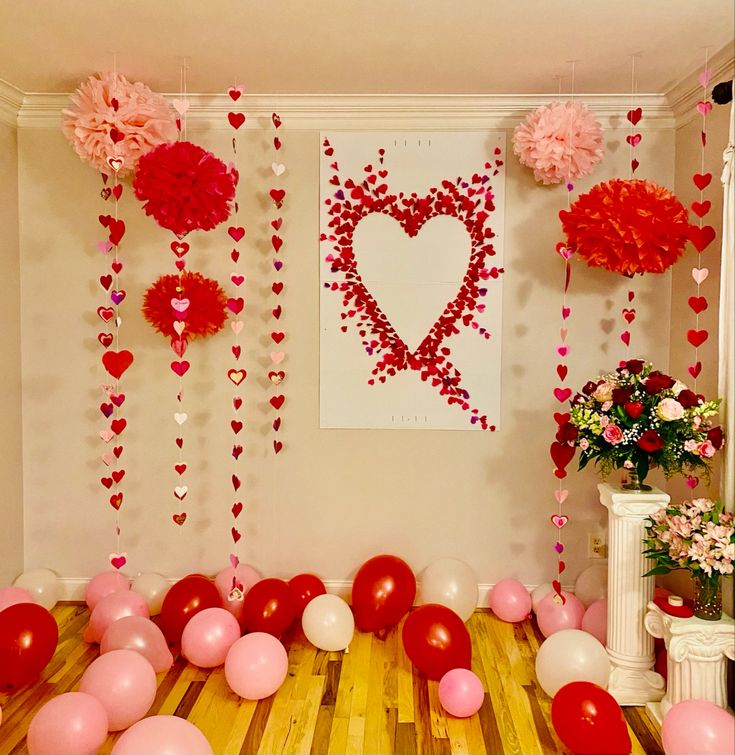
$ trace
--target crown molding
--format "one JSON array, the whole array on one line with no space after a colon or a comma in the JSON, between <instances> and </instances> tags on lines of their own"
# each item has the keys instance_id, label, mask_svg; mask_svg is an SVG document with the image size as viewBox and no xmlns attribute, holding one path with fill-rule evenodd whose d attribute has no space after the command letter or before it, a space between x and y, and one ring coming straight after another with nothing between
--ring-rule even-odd
<instances>
[{"instance_id":1,"label":"crown molding","mask_svg":"<svg viewBox=\"0 0 735 755\"><path fill-rule=\"evenodd\" d=\"M696 110L696 103L702 99L703 93L703 88L698 79L701 69L699 68L685 77L668 90L665 95L674 117L676 128L680 128L696 118L701 117ZM706 90L708 94L716 83L732 79L735 71L735 42L731 42L716 53L709 59L708 66L710 73L710 79Z\"/></svg>"},{"instance_id":2,"label":"crown molding","mask_svg":"<svg viewBox=\"0 0 735 755\"><path fill-rule=\"evenodd\" d=\"M299 94L279 95L259 94L247 96L238 104L248 117L243 129L260 130L271 128L270 120L272 112L278 112L289 130L475 130L514 127L532 110L555 99L569 99L572 95L564 94L557 97L547 94L511 95L350 95ZM26 93L22 100L17 121L20 128L45 128L58 126L62 111L70 102L67 94ZM187 115L189 126L218 130L230 130L226 115L234 106L226 94L190 94ZM595 112L605 128L612 129L622 126L630 101L629 95L605 94L575 95ZM635 100L646 112L646 126L649 130L669 129L674 126L673 114L665 96L658 94L640 94ZM181 96L177 94L166 94L168 100Z\"/></svg>"},{"instance_id":3,"label":"crown molding","mask_svg":"<svg viewBox=\"0 0 735 755\"><path fill-rule=\"evenodd\" d=\"M15 127L17 126L19 112L23 104L24 96L23 92L8 82L0 79L0 122Z\"/></svg>"}]
</instances>

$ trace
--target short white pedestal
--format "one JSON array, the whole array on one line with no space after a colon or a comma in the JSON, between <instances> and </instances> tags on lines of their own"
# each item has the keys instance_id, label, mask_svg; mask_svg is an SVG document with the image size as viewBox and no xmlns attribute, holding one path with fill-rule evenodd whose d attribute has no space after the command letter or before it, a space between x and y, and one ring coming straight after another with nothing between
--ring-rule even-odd
<instances>
[{"instance_id":1,"label":"short white pedestal","mask_svg":"<svg viewBox=\"0 0 735 755\"><path fill-rule=\"evenodd\" d=\"M646 608L653 596L654 582L652 577L642 577L654 564L643 556L646 517L669 504L670 496L655 488L647 492L631 492L603 483L598 485L601 503L608 509L608 534L609 544L607 650L611 663L608 691L622 706L641 705L662 699L665 691L665 683L661 675L653 671L655 660L652 637L645 631L644 620Z\"/></svg>"},{"instance_id":2,"label":"short white pedestal","mask_svg":"<svg viewBox=\"0 0 735 755\"><path fill-rule=\"evenodd\" d=\"M727 708L726 673L726 657L735 660L735 621L725 614L720 621L708 621L693 617L687 618L674 617L661 610L655 603L650 602L645 618L645 627L653 637L663 638L666 646L668 679L666 693L659 704L649 704L649 710L660 723L663 717L674 704L690 699L705 699L723 708Z\"/></svg>"}]
</instances>

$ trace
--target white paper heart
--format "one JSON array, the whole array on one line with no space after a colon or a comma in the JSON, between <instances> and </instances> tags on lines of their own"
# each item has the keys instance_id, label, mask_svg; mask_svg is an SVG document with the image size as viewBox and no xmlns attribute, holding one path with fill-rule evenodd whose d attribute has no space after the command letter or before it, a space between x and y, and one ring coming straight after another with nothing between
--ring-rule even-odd
<instances>
[{"instance_id":1,"label":"white paper heart","mask_svg":"<svg viewBox=\"0 0 735 755\"><path fill-rule=\"evenodd\" d=\"M184 115L188 110L190 106L188 100L182 99L172 99L172 105L177 112L181 115Z\"/></svg>"},{"instance_id":2,"label":"white paper heart","mask_svg":"<svg viewBox=\"0 0 735 755\"><path fill-rule=\"evenodd\" d=\"M98 432L100 437L105 443L109 443L115 436L115 433L110 430L102 430Z\"/></svg>"},{"instance_id":3,"label":"white paper heart","mask_svg":"<svg viewBox=\"0 0 735 755\"><path fill-rule=\"evenodd\" d=\"M277 176L281 176L285 171L286 167L284 164L280 163L273 162L271 166L273 173Z\"/></svg>"},{"instance_id":4,"label":"white paper heart","mask_svg":"<svg viewBox=\"0 0 735 755\"><path fill-rule=\"evenodd\" d=\"M701 284L708 277L709 273L708 268L692 268L692 276L694 280L697 284Z\"/></svg>"},{"instance_id":5,"label":"white paper heart","mask_svg":"<svg viewBox=\"0 0 735 755\"><path fill-rule=\"evenodd\" d=\"M277 352L271 352L270 357L273 363L278 364L282 362L285 357L285 353L282 351Z\"/></svg>"},{"instance_id":6,"label":"white paper heart","mask_svg":"<svg viewBox=\"0 0 735 755\"><path fill-rule=\"evenodd\" d=\"M232 321L231 326L232 329L235 334L239 334L242 331L244 323L240 320L234 320L236 321Z\"/></svg>"},{"instance_id":7,"label":"white paper heart","mask_svg":"<svg viewBox=\"0 0 735 755\"><path fill-rule=\"evenodd\" d=\"M182 425L186 422L188 418L188 414L184 412L180 413L179 414L178 412L174 414L174 418L176 422L180 425Z\"/></svg>"},{"instance_id":8,"label":"white paper heart","mask_svg":"<svg viewBox=\"0 0 735 755\"><path fill-rule=\"evenodd\" d=\"M566 489L557 489L554 494L557 501L560 505L564 503L568 496L569 491Z\"/></svg>"},{"instance_id":9,"label":"white paper heart","mask_svg":"<svg viewBox=\"0 0 735 755\"><path fill-rule=\"evenodd\" d=\"M174 491L177 498L182 499L187 495L188 491L188 486L184 485L185 486L177 486Z\"/></svg>"},{"instance_id":10,"label":"white paper heart","mask_svg":"<svg viewBox=\"0 0 735 755\"><path fill-rule=\"evenodd\" d=\"M186 326L185 322L183 321L175 321L173 324L174 329L178 335L181 335L184 330Z\"/></svg>"}]
</instances>

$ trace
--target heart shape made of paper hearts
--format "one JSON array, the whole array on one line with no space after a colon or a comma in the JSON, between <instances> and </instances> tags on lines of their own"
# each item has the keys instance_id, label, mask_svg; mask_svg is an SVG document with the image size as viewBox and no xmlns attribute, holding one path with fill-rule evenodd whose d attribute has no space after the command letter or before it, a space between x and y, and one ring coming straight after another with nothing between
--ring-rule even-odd
<instances>
[{"instance_id":1,"label":"heart shape made of paper hearts","mask_svg":"<svg viewBox=\"0 0 735 755\"><path fill-rule=\"evenodd\" d=\"M127 350L116 351L108 350L102 355L102 363L109 374L118 379L122 376L126 370L130 367L134 360L133 354Z\"/></svg>"},{"instance_id":2,"label":"heart shape made of paper hearts","mask_svg":"<svg viewBox=\"0 0 735 755\"><path fill-rule=\"evenodd\" d=\"M490 242L494 234L486 224L494 207L489 188L478 174L472 181L446 180L423 196L389 193L387 183L373 185L367 180L358 186L349 178L335 194L328 210L334 253L330 262L331 272L341 274L350 285L335 289L341 293L344 311L356 313L351 317L367 353L380 355L372 373L384 381L386 376L405 370L417 370L424 380L431 380L450 404L456 404L465 410L471 409L468 392L461 384L461 375L452 363L450 349L442 348L447 338L473 322L478 299L488 293L482 278L488 257L496 254ZM373 213L392 218L410 238L416 237L429 220L438 216L449 216L463 225L471 243L460 282L452 292L444 291L444 307L413 350L406 343L363 280L360 266L366 261L355 256L355 233L361 221ZM486 428L485 418L481 418L481 427Z\"/></svg>"}]
</instances>

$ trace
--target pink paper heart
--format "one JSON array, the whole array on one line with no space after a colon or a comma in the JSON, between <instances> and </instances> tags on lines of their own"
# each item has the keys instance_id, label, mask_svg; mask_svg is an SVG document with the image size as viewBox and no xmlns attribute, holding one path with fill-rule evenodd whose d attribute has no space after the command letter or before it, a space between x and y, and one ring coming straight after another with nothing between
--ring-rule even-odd
<instances>
[{"instance_id":1,"label":"pink paper heart","mask_svg":"<svg viewBox=\"0 0 735 755\"><path fill-rule=\"evenodd\" d=\"M170 302L173 309L180 313L185 312L189 308L190 304L190 300L187 298L172 298Z\"/></svg>"},{"instance_id":2,"label":"pink paper heart","mask_svg":"<svg viewBox=\"0 0 735 755\"><path fill-rule=\"evenodd\" d=\"M235 554L230 554L230 562L233 569L237 569L238 566L240 562L238 556Z\"/></svg>"},{"instance_id":3,"label":"pink paper heart","mask_svg":"<svg viewBox=\"0 0 735 755\"><path fill-rule=\"evenodd\" d=\"M557 352L559 356L564 357L568 354L570 348L566 345L561 345L557 347Z\"/></svg>"},{"instance_id":4,"label":"pink paper heart","mask_svg":"<svg viewBox=\"0 0 735 755\"><path fill-rule=\"evenodd\" d=\"M99 251L105 254L109 253L112 250L113 246L110 241L106 240L104 241L98 241L96 245Z\"/></svg>"},{"instance_id":5,"label":"pink paper heart","mask_svg":"<svg viewBox=\"0 0 735 755\"><path fill-rule=\"evenodd\" d=\"M172 99L172 105L176 111L181 115L183 115L189 110L190 104L187 100L183 99Z\"/></svg>"},{"instance_id":6,"label":"pink paper heart","mask_svg":"<svg viewBox=\"0 0 735 755\"><path fill-rule=\"evenodd\" d=\"M699 483L699 479L697 477L691 476L687 476L686 478L686 482L687 486L691 489L693 489L697 487Z\"/></svg>"},{"instance_id":7,"label":"pink paper heart","mask_svg":"<svg viewBox=\"0 0 735 755\"><path fill-rule=\"evenodd\" d=\"M115 436L114 432L108 429L99 431L99 435L102 440L106 443L110 442Z\"/></svg>"},{"instance_id":8,"label":"pink paper heart","mask_svg":"<svg viewBox=\"0 0 735 755\"><path fill-rule=\"evenodd\" d=\"M706 268L692 268L692 276L695 282L699 284L703 283L709 275L709 270Z\"/></svg>"},{"instance_id":9,"label":"pink paper heart","mask_svg":"<svg viewBox=\"0 0 735 755\"><path fill-rule=\"evenodd\" d=\"M116 569L121 569L127 562L127 552L123 552L118 554L114 553L109 553L109 561L112 566Z\"/></svg>"},{"instance_id":10,"label":"pink paper heart","mask_svg":"<svg viewBox=\"0 0 735 755\"><path fill-rule=\"evenodd\" d=\"M568 333L568 332L567 328L561 328L560 331L560 336L562 341L566 341Z\"/></svg>"},{"instance_id":11,"label":"pink paper heart","mask_svg":"<svg viewBox=\"0 0 735 755\"><path fill-rule=\"evenodd\" d=\"M554 494L557 501L560 505L564 503L568 497L569 491L566 489L557 489Z\"/></svg>"},{"instance_id":12,"label":"pink paper heart","mask_svg":"<svg viewBox=\"0 0 735 755\"><path fill-rule=\"evenodd\" d=\"M278 364L282 362L285 357L285 353L282 351L277 352L271 352L270 357L273 363Z\"/></svg>"},{"instance_id":13,"label":"pink paper heart","mask_svg":"<svg viewBox=\"0 0 735 755\"><path fill-rule=\"evenodd\" d=\"M568 520L568 516L555 514L550 517L553 524L559 529L563 528L567 524Z\"/></svg>"},{"instance_id":14,"label":"pink paper heart","mask_svg":"<svg viewBox=\"0 0 735 755\"><path fill-rule=\"evenodd\" d=\"M565 387L567 388L555 388L553 392L554 396L560 403L564 403L571 396L572 392L571 388Z\"/></svg>"},{"instance_id":15,"label":"pink paper heart","mask_svg":"<svg viewBox=\"0 0 735 755\"><path fill-rule=\"evenodd\" d=\"M106 452L101 457L106 466L109 466L114 463L115 458L114 454L110 453L111 452Z\"/></svg>"},{"instance_id":16,"label":"pink paper heart","mask_svg":"<svg viewBox=\"0 0 735 755\"><path fill-rule=\"evenodd\" d=\"M557 541L554 547L555 547L556 552L560 554L564 552L564 547L562 543L558 541Z\"/></svg>"},{"instance_id":17,"label":"pink paper heart","mask_svg":"<svg viewBox=\"0 0 735 755\"><path fill-rule=\"evenodd\" d=\"M705 69L699 73L698 80L702 87L706 87L709 82L710 78L710 69Z\"/></svg>"},{"instance_id":18,"label":"pink paper heart","mask_svg":"<svg viewBox=\"0 0 735 755\"><path fill-rule=\"evenodd\" d=\"M713 104L709 101L699 101L696 106L696 110L700 115L707 116L712 110Z\"/></svg>"},{"instance_id":19,"label":"pink paper heart","mask_svg":"<svg viewBox=\"0 0 735 755\"><path fill-rule=\"evenodd\" d=\"M565 321L569 316L571 311L569 306L563 306L562 309L562 317Z\"/></svg>"},{"instance_id":20,"label":"pink paper heart","mask_svg":"<svg viewBox=\"0 0 735 755\"><path fill-rule=\"evenodd\" d=\"M244 325L243 321L239 320L238 320L231 322L231 327L233 331L235 334L239 334L242 330Z\"/></svg>"},{"instance_id":21,"label":"pink paper heart","mask_svg":"<svg viewBox=\"0 0 735 755\"><path fill-rule=\"evenodd\" d=\"M177 321L173 323L173 325L174 329L178 335L181 335L184 330L186 326L185 322L181 321Z\"/></svg>"},{"instance_id":22,"label":"pink paper heart","mask_svg":"<svg viewBox=\"0 0 735 755\"><path fill-rule=\"evenodd\" d=\"M557 252L563 259L568 261L573 255L574 251L562 243L558 243L556 247Z\"/></svg>"}]
</instances>

